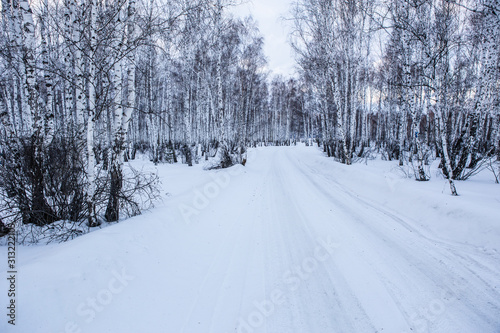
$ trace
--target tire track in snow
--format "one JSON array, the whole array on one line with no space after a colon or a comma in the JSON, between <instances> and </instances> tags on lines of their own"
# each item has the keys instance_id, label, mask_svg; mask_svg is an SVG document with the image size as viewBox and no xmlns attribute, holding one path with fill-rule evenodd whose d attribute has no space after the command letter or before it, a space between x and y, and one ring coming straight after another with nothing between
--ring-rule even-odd
<instances>
[{"instance_id":1,"label":"tire track in snow","mask_svg":"<svg viewBox=\"0 0 500 333\"><path fill-rule=\"evenodd\" d=\"M350 291L345 281L339 278L338 270L334 263L334 253L327 261L323 263L308 277L306 281L302 281L298 289L289 292L291 317L296 318L289 329L294 332L318 332L375 331L374 327L370 325L366 314ZM282 221L279 231L273 232L277 235L282 234L289 235L288 240L282 242L282 252L284 256L291 251L290 247L303 249L293 260L288 268L296 266L305 258L310 258L313 251L313 246L318 243L318 239L326 237L316 233L310 228L311 218L310 211L301 209L297 197L301 195L290 186L294 179L288 172L287 161L283 151L278 151L272 164L274 168L273 174L274 181L271 187L276 207L286 207L285 211L276 210L274 219ZM334 268L337 272L335 280L331 273ZM276 328L270 332L282 331L283 327ZM281 201L276 201L277 197ZM351 317L356 319L351 321Z\"/></svg>"},{"instance_id":2,"label":"tire track in snow","mask_svg":"<svg viewBox=\"0 0 500 333\"><path fill-rule=\"evenodd\" d=\"M362 199L350 193L333 179L314 169L310 168L299 161L291 161L290 165L294 165L304 176L300 179L305 179L313 185L309 189L313 188L322 193L329 201L346 214L354 217L355 225L360 233L366 236L371 234L372 241L377 239L391 251L387 251L392 261L403 253L408 262L419 263L416 267L429 282L424 290L435 290L433 294L440 294L436 291L448 290L449 286L443 285L444 281L459 281L460 289L455 292L457 297L462 298L467 294L469 299L464 303L468 303L469 307L459 303L458 308L467 313L472 311L477 317L470 320L475 321L490 321L492 327L499 326L498 321L491 321L491 312L499 310L499 300L498 293L493 286L484 281L470 266L470 261L457 263L457 254L450 250L447 243L431 239L417 232L411 234L403 239L399 234L392 236L386 223L393 221L409 229L409 224L393 214ZM479 309L471 304L481 304L481 302L489 305L491 309ZM385 283L390 289L394 289L394 283L389 284L390 277L385 276ZM378 271L379 276L383 276L387 270L372 268ZM467 283L474 276L477 280L473 286ZM368 219L369 214L360 215L364 211L371 212L372 216ZM384 223L375 225L369 222L374 220ZM402 295L394 295L393 299L398 303L403 304L396 299ZM348 207L358 206L358 210L354 211ZM412 279L417 282L423 283L423 279ZM407 305L406 315L412 311ZM382 233L382 226L386 229L387 233ZM484 287L488 288L490 292L484 292ZM465 274L462 264L469 274ZM410 273L406 278L413 278ZM406 244L409 239L412 243ZM457 277L457 272L462 273ZM400 265L405 263L400 261ZM468 289L464 290L465 285ZM477 270L477 266L473 268Z\"/></svg>"},{"instance_id":3,"label":"tire track in snow","mask_svg":"<svg viewBox=\"0 0 500 333\"><path fill-rule=\"evenodd\" d=\"M333 232L341 233L344 245L340 248L340 253L336 260L337 269L331 279L335 281L344 280L345 284L351 291L350 295L346 295L343 299L351 299L352 303L357 304L370 319L367 319L374 331L378 329L393 331L409 326L408 315L398 305L393 296L383 286L383 282L375 271L366 269L370 266L370 261L355 247L349 247L350 243L364 244L363 236L342 226L352 219L352 213L346 210L345 214L339 214L339 210L331 211L332 199L329 192L325 192L318 188L318 184L312 183L309 178L311 175L305 172L299 167L300 161L293 160L289 155L293 152L289 149L286 156L288 165L292 166L289 177L293 175L298 187L306 192L302 195L310 198L307 206L299 201L298 203L304 211L324 211L326 216L331 218L323 219L320 224L316 221L311 221L311 225ZM399 318L394 316L398 307L403 316ZM381 312L379 304L383 304L387 308ZM374 295L373 288L378 289L378 293ZM367 331L366 327L361 331Z\"/></svg>"},{"instance_id":4,"label":"tire track in snow","mask_svg":"<svg viewBox=\"0 0 500 333\"><path fill-rule=\"evenodd\" d=\"M235 253L232 251L236 245L236 242L231 242L230 239L233 238L238 225L234 224L231 229L227 232L213 258L209 267L204 275L202 282L198 287L197 296L192 305L185 321L181 332L197 332L196 324L198 323L198 320L194 320L195 316L200 313L204 314L207 311L195 311L199 306L207 302L201 298L206 297L205 292L208 288L209 284L212 287L213 282L211 281L218 272L227 270L230 262L225 258L224 253ZM227 250L230 245L231 251Z\"/></svg>"},{"instance_id":5,"label":"tire track in snow","mask_svg":"<svg viewBox=\"0 0 500 333\"><path fill-rule=\"evenodd\" d=\"M437 262L451 270L458 270L463 267L478 279L492 291L496 288L482 277L489 274L492 280L500 275L500 271L492 269L493 265L488 267L469 256L465 257L459 253L463 251L462 245L455 244L427 236L410 226L410 224L386 209L379 207L365 199L359 197L347 191L337 182L333 179L327 178L322 174L314 172L313 175L319 177L333 185L346 196L350 197L353 201L358 202L360 206L367 206L371 209L376 211L388 217L385 221L393 221L406 227L409 231L413 232L419 236L417 240L421 243L414 246L420 246L420 249L423 250ZM437 251L430 252L428 249L429 246L443 251L435 252ZM385 236L378 230L370 226L373 232L378 232L381 237ZM325 186L318 182L312 181L319 187ZM453 266L448 266L455 262L456 260L461 261ZM475 291L481 293L483 288L480 288ZM440 254L441 258L436 257L436 254ZM465 279L462 278L463 284L465 284ZM477 269L481 271L479 275Z\"/></svg>"}]
</instances>

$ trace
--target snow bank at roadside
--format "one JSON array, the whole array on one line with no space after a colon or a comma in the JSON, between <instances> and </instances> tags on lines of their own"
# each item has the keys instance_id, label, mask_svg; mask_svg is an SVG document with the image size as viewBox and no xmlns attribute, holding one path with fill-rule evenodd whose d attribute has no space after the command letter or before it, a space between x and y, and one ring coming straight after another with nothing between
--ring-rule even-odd
<instances>
[{"instance_id":1,"label":"snow bank at roadside","mask_svg":"<svg viewBox=\"0 0 500 333\"><path fill-rule=\"evenodd\" d=\"M424 182L418 182L411 178L405 178L404 174L398 165L398 161L368 160L348 166L326 158L318 148L314 163L325 170L331 170L332 174L336 175L337 182L355 195L375 205L386 208L391 211L395 211L419 229L424 228L428 234L443 240L454 241L479 247L484 247L484 251L491 251L500 252L500 185L495 183L495 179L491 171L485 170L466 181L455 181L459 197L451 196L447 180L444 179L438 167L439 161L434 161L430 167L431 180Z\"/></svg>"}]
</instances>

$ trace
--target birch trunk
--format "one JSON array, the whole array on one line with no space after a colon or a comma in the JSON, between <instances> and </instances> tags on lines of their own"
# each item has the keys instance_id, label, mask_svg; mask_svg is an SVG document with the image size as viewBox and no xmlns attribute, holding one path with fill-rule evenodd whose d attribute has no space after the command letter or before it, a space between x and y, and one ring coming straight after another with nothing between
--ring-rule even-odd
<instances>
[{"instance_id":1,"label":"birch trunk","mask_svg":"<svg viewBox=\"0 0 500 333\"><path fill-rule=\"evenodd\" d=\"M122 65L123 35L123 27L121 5L121 1L117 1L118 12L115 19L115 36L114 47L116 52L113 67L112 83L113 89L113 109L111 123L112 143L112 148L110 166L110 194L106 211L104 216L108 222L118 221L120 212L119 198L122 187L122 182L123 178L122 169L123 160L122 151L123 142L121 142L122 118L123 113L122 86Z\"/></svg>"},{"instance_id":2,"label":"birch trunk","mask_svg":"<svg viewBox=\"0 0 500 333\"><path fill-rule=\"evenodd\" d=\"M122 187L123 177L123 169L125 145L127 138L129 122L131 118L132 112L135 107L135 96L134 85L131 84L127 93L127 103L125 107L122 106L122 79L121 62L120 58L123 54L124 42L120 35L125 31L126 41L129 47L135 40L135 0L129 0L126 20L127 24L123 25L121 12L117 15L116 24L116 31L118 36L116 43L117 51L117 58L114 67L114 74L113 78L115 110L113 116L114 137L112 159L110 171L111 181L110 195L105 215L107 222L118 221L120 214L120 207L119 198ZM129 67L127 73L127 82L130 83L133 78L135 82L135 65L129 63ZM130 57L134 58L135 51L131 51Z\"/></svg>"},{"instance_id":3,"label":"birch trunk","mask_svg":"<svg viewBox=\"0 0 500 333\"><path fill-rule=\"evenodd\" d=\"M24 0L19 3L22 16L22 25L24 36L23 54L25 73L25 90L27 98L27 106L29 108L33 126L31 132L33 155L33 165L32 204L31 215L29 223L33 223L37 225L44 225L53 222L55 218L53 212L46 202L44 194L44 174L43 163L44 159L43 152L43 122L38 103L38 96L36 84L36 75L35 70L36 66L35 55L35 49L36 45L34 25L31 8L27 0Z\"/></svg>"},{"instance_id":4,"label":"birch trunk","mask_svg":"<svg viewBox=\"0 0 500 333\"><path fill-rule=\"evenodd\" d=\"M449 154L448 147L447 128L447 124L443 117L440 105L437 105L435 109L436 113L437 123L436 131L438 132L441 145L442 151L445 167L448 173L447 177L449 184L451 193L454 197L458 195L453 179L453 169L451 164L451 160Z\"/></svg>"},{"instance_id":5,"label":"birch trunk","mask_svg":"<svg viewBox=\"0 0 500 333\"><path fill-rule=\"evenodd\" d=\"M49 61L48 46L46 32L46 26L48 19L48 0L44 0L44 5L42 17L40 24L42 47L42 62L44 82L46 90L46 102L42 97L40 99L43 105L45 125L44 148L51 144L54 137L54 121L53 90L53 81Z\"/></svg>"},{"instance_id":6,"label":"birch trunk","mask_svg":"<svg viewBox=\"0 0 500 333\"><path fill-rule=\"evenodd\" d=\"M87 183L85 196L87 205L88 215L88 227L94 227L99 225L95 213L95 204L94 199L96 187L95 170L94 136L96 109L96 91L95 87L96 81L96 63L96 52L97 38L96 33L97 9L97 0L89 0L90 14L90 24L89 28L90 46L88 64L89 64L88 87L88 96L89 100L88 105L87 130L87 162L86 169Z\"/></svg>"},{"instance_id":7,"label":"birch trunk","mask_svg":"<svg viewBox=\"0 0 500 333\"><path fill-rule=\"evenodd\" d=\"M71 2L75 5L73 10L71 38L72 39L74 67L75 81L75 95L76 99L75 102L76 124L79 138L83 137L85 132L84 123L84 114L85 110L84 97L84 87L83 60L81 54L81 38L83 34L82 27L83 29L83 14L81 8L85 5L82 3ZM77 2L81 0L73 0Z\"/></svg>"},{"instance_id":8,"label":"birch trunk","mask_svg":"<svg viewBox=\"0 0 500 333\"><path fill-rule=\"evenodd\" d=\"M66 45L64 59L65 71L66 79L64 83L65 89L65 108L64 106L65 114L65 119L73 119L76 126L76 114L74 111L74 98L73 100L75 84L74 76L75 72L74 65L74 31L75 27L74 27L75 5L73 0L65 0L66 7L65 12L65 25Z\"/></svg>"},{"instance_id":9,"label":"birch trunk","mask_svg":"<svg viewBox=\"0 0 500 333\"><path fill-rule=\"evenodd\" d=\"M222 54L223 50L222 39L222 7L221 0L216 0L215 25L215 30L217 34L216 47L216 54L217 58L216 63L216 74L217 96L216 95L217 103L217 112L219 120L219 140L220 146L219 150L223 154L219 157L223 158L227 151L226 132L225 134L226 120L224 107L223 94L222 71Z\"/></svg>"}]
</instances>

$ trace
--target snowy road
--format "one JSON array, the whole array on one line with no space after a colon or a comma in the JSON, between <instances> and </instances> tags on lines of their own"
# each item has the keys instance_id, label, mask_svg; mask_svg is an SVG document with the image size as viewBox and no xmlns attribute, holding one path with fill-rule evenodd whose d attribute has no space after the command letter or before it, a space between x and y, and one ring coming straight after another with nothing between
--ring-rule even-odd
<instances>
[{"instance_id":1,"label":"snowy road","mask_svg":"<svg viewBox=\"0 0 500 333\"><path fill-rule=\"evenodd\" d=\"M20 268L21 277L36 277L20 285L19 332L69 332L68 327L85 332L211 332L324 333L341 332L500 332L500 257L496 250L485 251L479 247L432 235L399 207L384 206L338 183L342 173L326 167L335 164L310 147L258 148L250 152L247 166L211 173L211 179L193 177L191 185L171 196L165 206L145 215L64 244L45 248L38 252L25 249L25 265ZM389 189L380 187L380 196Z\"/></svg>"}]
</instances>

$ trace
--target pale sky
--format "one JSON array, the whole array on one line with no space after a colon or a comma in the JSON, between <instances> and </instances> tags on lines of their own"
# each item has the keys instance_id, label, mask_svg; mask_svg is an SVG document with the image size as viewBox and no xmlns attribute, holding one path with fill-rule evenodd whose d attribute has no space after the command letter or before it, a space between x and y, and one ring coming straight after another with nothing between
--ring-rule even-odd
<instances>
[{"instance_id":1,"label":"pale sky","mask_svg":"<svg viewBox=\"0 0 500 333\"><path fill-rule=\"evenodd\" d=\"M264 45L264 53L268 60L268 68L275 74L281 74L286 77L293 75L295 63L293 57L293 52L288 42L288 36L290 29L290 23L282 20L283 17L289 17L290 7L293 0L252 0L248 2L230 9L235 15L245 17L251 14L257 22L259 29L265 40Z\"/></svg>"}]
</instances>

